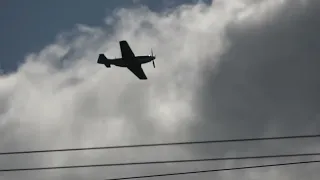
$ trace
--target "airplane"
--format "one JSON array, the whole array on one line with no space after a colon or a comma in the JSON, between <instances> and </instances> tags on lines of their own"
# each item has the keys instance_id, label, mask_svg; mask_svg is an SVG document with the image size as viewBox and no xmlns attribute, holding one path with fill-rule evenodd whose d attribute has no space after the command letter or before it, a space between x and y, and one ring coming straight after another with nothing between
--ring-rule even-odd
<instances>
[{"instance_id":1,"label":"airplane","mask_svg":"<svg viewBox=\"0 0 320 180\"><path fill-rule=\"evenodd\" d=\"M151 55L139 56L135 56L135 55L131 49L127 41L123 40L119 42L122 58L117 58L111 59L107 58L104 54L99 54L99 56L97 62L99 64L103 64L108 68L110 68L112 64L113 65L120 67L125 67L127 68L141 80L146 80L147 78L143 70L141 65L152 61L153 62L153 66L155 69L155 64L154 59L155 61L156 56L153 55L153 52L151 48Z\"/></svg>"}]
</instances>

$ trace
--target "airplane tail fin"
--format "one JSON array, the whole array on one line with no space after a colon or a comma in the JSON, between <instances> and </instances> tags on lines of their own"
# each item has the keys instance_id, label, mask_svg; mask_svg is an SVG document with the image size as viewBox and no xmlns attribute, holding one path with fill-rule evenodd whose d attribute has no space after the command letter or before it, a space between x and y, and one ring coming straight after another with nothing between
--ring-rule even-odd
<instances>
[{"instance_id":1,"label":"airplane tail fin","mask_svg":"<svg viewBox=\"0 0 320 180\"><path fill-rule=\"evenodd\" d=\"M97 62L99 64L103 64L107 67L109 68L110 66L110 64L107 57L103 54L99 54L99 56Z\"/></svg>"}]
</instances>

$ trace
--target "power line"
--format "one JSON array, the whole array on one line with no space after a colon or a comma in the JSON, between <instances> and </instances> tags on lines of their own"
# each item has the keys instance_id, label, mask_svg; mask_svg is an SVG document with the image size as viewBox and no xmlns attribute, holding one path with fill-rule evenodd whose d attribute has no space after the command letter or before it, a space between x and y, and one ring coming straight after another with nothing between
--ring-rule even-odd
<instances>
[{"instance_id":1,"label":"power line","mask_svg":"<svg viewBox=\"0 0 320 180\"><path fill-rule=\"evenodd\" d=\"M291 136L287 136L269 137L255 138L235 139L216 140L200 141L190 141L182 142L164 143L144 144L128 145L108 146L96 147L80 148L60 149L44 150L24 151L8 152L4 152L0 153L0 155L6 155L21 154L42 153L58 152L77 151L92 150L113 149L129 148L148 147L163 146L184 145L199 144L220 143L236 142L253 141L260 141L271 140L292 139L315 138L320 137L320 133L315 135L311 135Z\"/></svg>"},{"instance_id":2,"label":"power line","mask_svg":"<svg viewBox=\"0 0 320 180\"><path fill-rule=\"evenodd\" d=\"M62 166L43 167L37 168L30 168L10 169L0 169L0 172L25 171L33 171L44 170L65 169L77 168L102 167L119 166L140 165L155 164L176 163L198 162L213 161L234 160L257 159L276 158L288 157L292 157L313 156L319 156L320 154L320 153L304 153L302 154L283 154L275 155L257 156L253 156L233 157L213 158L194 159L178 160L158 161L152 161L138 162L118 163L102 164L82 165Z\"/></svg>"},{"instance_id":3,"label":"power line","mask_svg":"<svg viewBox=\"0 0 320 180\"><path fill-rule=\"evenodd\" d=\"M320 160L316 160L312 161L304 161L285 163L261 165L253 166L248 166L231 168L213 169L209 170L195 171L191 171L176 173L158 174L142 176L138 176L126 177L121 178L105 179L106 180L117 180L134 179L151 178L156 177L173 176L180 175L184 175L195 174L212 172L225 171L239 170L248 169L261 168L266 167L285 166L301 164L320 163Z\"/></svg>"}]
</instances>

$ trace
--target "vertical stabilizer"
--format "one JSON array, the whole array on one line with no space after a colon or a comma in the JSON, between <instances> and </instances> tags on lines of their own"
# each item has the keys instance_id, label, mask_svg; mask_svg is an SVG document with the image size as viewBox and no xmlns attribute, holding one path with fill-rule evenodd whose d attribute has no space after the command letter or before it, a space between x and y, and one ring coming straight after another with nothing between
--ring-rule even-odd
<instances>
[{"instance_id":1,"label":"vertical stabilizer","mask_svg":"<svg viewBox=\"0 0 320 180\"><path fill-rule=\"evenodd\" d=\"M107 67L109 68L110 67L110 63L104 54L99 54L99 56L97 62L99 64L103 64Z\"/></svg>"}]
</instances>

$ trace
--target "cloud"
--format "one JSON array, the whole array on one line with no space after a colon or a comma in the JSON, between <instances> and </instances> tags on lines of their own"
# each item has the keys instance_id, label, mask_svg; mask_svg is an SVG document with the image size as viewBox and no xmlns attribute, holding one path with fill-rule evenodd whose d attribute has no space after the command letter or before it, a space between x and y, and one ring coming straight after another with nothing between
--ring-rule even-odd
<instances>
[{"instance_id":1,"label":"cloud","mask_svg":"<svg viewBox=\"0 0 320 180\"><path fill-rule=\"evenodd\" d=\"M302 133L306 133L312 129L316 132L318 130L316 125L318 112L317 90L319 89L319 84L316 79L317 72L316 68L319 64L316 58L318 42L317 30L320 28L320 24L315 19L315 11L310 4L307 9L297 3L291 2L278 15L283 18L277 18L272 21L261 26L245 27L233 26L228 29L228 35L231 45L227 52L220 57L219 72L212 71L209 61L203 75L206 83L203 83L203 96L200 100L199 110L210 119L215 116L215 123L220 122L224 126L229 126L238 130L230 132L242 131L246 134L256 133L262 135L275 128L283 134L288 134L296 132ZM257 128L247 131L248 123L252 125ZM290 9L298 9L291 13Z\"/></svg>"},{"instance_id":2,"label":"cloud","mask_svg":"<svg viewBox=\"0 0 320 180\"><path fill-rule=\"evenodd\" d=\"M159 13L151 12L145 7L129 9L121 9L111 16L106 18L106 27L89 27L85 25L77 25L74 30L59 35L56 42L44 47L42 51L28 55L25 61L15 73L1 76L0 89L1 108L0 151L98 146L109 144L127 144L175 141L194 139L214 139L243 136L283 135L300 134L317 131L319 106L317 94L319 87L316 77L319 64L316 60L317 34L319 27L316 20L316 1L275 1L271 0L251 1L216 1L211 5L200 3L193 5L185 5L169 11ZM187 147L71 153L60 153L40 155L0 157L0 167L5 168L98 163L137 160L188 158L212 154L275 152L294 150L309 150L319 145L313 142L305 142L305 149L292 144L233 145L228 146L191 148ZM101 178L194 169L194 165L190 164L181 166L164 166L103 169L105 168L62 171L3 174L3 179L74 179ZM97 54L104 53L109 57L120 56L118 41L126 38L136 54L146 54L153 48L157 56L155 69L149 64L143 65L149 81L140 81L126 69L116 68L107 69L103 66L96 64ZM299 177L294 171L256 170L231 173L201 175L202 179L211 179L215 175L221 179L237 178L254 179L271 176L280 179L293 179ZM298 179L316 179L311 168ZM196 168L213 168L214 163L207 163ZM179 178L193 178L193 175Z\"/></svg>"}]
</instances>

